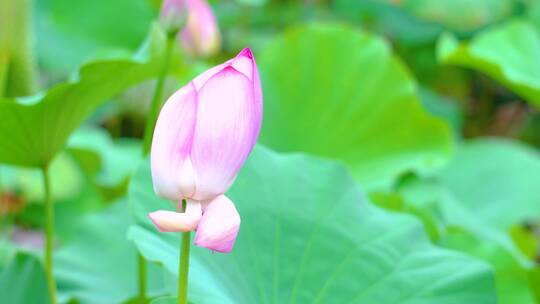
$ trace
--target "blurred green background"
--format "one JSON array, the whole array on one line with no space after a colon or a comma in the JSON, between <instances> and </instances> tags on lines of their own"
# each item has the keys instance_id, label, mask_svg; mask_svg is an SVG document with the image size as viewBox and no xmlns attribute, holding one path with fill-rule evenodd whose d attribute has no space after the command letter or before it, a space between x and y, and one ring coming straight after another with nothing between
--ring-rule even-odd
<instances>
[{"instance_id":1,"label":"blurred green background","mask_svg":"<svg viewBox=\"0 0 540 304\"><path fill-rule=\"evenodd\" d=\"M230 255L213 254L200 248L193 248L190 288L191 303L491 303L514 304L540 303L540 93L540 0L223 0L210 1L223 37L222 52L208 59L194 58L175 45L163 96L170 94L209 67L229 59L244 47L251 47L260 70L264 96L264 120L259 143L229 194L241 212L242 228L234 250ZM60 303L138 303L137 252L147 261L148 298L155 303L174 301L179 235L157 233L147 218L148 211L172 207L153 194L147 158L143 158L141 140L156 80L165 57L165 34L157 22L160 0L0 0L0 293L2 303L49 303L42 263L44 212L41 167L49 164L55 211L55 275Z\"/></svg>"}]
</instances>

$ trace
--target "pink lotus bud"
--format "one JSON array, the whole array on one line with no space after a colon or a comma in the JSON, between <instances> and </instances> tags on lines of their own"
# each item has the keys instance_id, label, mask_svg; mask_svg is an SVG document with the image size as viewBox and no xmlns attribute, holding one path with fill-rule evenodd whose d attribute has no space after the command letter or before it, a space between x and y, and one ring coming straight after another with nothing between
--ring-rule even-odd
<instances>
[{"instance_id":1,"label":"pink lotus bud","mask_svg":"<svg viewBox=\"0 0 540 304\"><path fill-rule=\"evenodd\" d=\"M161 9L159 18L161 23L168 32L175 33L185 24L187 16L187 5L186 0L164 0Z\"/></svg>"},{"instance_id":2,"label":"pink lotus bud","mask_svg":"<svg viewBox=\"0 0 540 304\"><path fill-rule=\"evenodd\" d=\"M187 4L188 14L186 27L179 33L182 45L186 52L192 55L203 57L210 56L220 51L221 45L221 36L216 19L209 4L204 0L185 0Z\"/></svg>"},{"instance_id":3,"label":"pink lotus bud","mask_svg":"<svg viewBox=\"0 0 540 304\"><path fill-rule=\"evenodd\" d=\"M194 204L208 205L203 212L200 224L198 222L196 205L190 208L196 212L181 217L164 211L153 212L149 215L158 228L163 231L190 231L195 220L202 230L198 235L196 243L216 251L227 252L232 248L240 220L232 214L237 212L232 203L221 195L228 190L257 140L262 120L262 91L257 67L250 49L244 49L234 58L203 73L171 96L162 108L156 124L151 151L151 169L155 192L160 196L178 202L185 198Z\"/></svg>"}]
</instances>

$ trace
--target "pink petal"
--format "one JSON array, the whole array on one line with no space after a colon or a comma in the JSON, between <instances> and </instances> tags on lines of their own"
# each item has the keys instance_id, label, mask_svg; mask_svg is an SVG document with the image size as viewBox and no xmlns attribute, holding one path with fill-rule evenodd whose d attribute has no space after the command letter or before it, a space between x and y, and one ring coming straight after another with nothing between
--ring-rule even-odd
<instances>
[{"instance_id":1,"label":"pink petal","mask_svg":"<svg viewBox=\"0 0 540 304\"><path fill-rule=\"evenodd\" d=\"M256 116L252 83L241 73L231 67L226 67L207 81L198 94L198 107L191 156L193 167L197 177L196 192L193 198L199 200L209 199L226 192L235 178L237 173L249 154L254 144L254 132L258 131L260 120Z\"/></svg>"},{"instance_id":2,"label":"pink petal","mask_svg":"<svg viewBox=\"0 0 540 304\"><path fill-rule=\"evenodd\" d=\"M161 197L175 201L179 201L185 197L191 197L195 191L195 185L196 177L192 167L192 163L189 157L192 146L194 126L196 120L197 102L197 94L193 85L189 84L172 95L166 102L161 111L156 124L151 150L151 167L153 183L155 191Z\"/></svg>"},{"instance_id":3,"label":"pink petal","mask_svg":"<svg viewBox=\"0 0 540 304\"><path fill-rule=\"evenodd\" d=\"M258 69L252 52L250 48L245 48L234 58L214 68L207 71L204 76L200 76L196 79L199 85L197 89L199 90L206 81L212 76L227 66L231 66L246 76L252 83L254 95L255 113L256 120L255 125L259 127L253 132L253 136L252 140L254 145L259 134L262 121L263 102L262 89Z\"/></svg>"},{"instance_id":4,"label":"pink petal","mask_svg":"<svg viewBox=\"0 0 540 304\"><path fill-rule=\"evenodd\" d=\"M211 202L205 210L202 218L198 226L195 238L195 245L197 246L204 247L217 252L228 253L232 250L239 230L241 219L233 203L225 195L220 195Z\"/></svg>"},{"instance_id":5,"label":"pink petal","mask_svg":"<svg viewBox=\"0 0 540 304\"><path fill-rule=\"evenodd\" d=\"M184 213L162 210L156 211L148 214L148 216L160 232L186 232L195 230L201 219L202 211L200 202L188 200L186 206L186 210Z\"/></svg>"}]
</instances>

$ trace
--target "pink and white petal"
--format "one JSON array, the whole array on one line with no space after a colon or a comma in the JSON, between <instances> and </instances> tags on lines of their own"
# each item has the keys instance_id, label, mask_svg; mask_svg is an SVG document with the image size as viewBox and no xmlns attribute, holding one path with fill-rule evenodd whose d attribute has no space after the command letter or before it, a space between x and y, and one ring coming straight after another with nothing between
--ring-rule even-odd
<instances>
[{"instance_id":1,"label":"pink and white petal","mask_svg":"<svg viewBox=\"0 0 540 304\"><path fill-rule=\"evenodd\" d=\"M215 198L216 197L205 200L200 201L203 213L205 212L207 208L210 204Z\"/></svg>"},{"instance_id":2,"label":"pink and white petal","mask_svg":"<svg viewBox=\"0 0 540 304\"><path fill-rule=\"evenodd\" d=\"M254 131L252 140L254 145L257 140L262 122L263 100L261 83L257 65L253 54L250 48L244 48L229 64L238 71L245 75L252 83L254 96L255 116L257 120L254 125L258 126Z\"/></svg>"},{"instance_id":3,"label":"pink and white petal","mask_svg":"<svg viewBox=\"0 0 540 304\"><path fill-rule=\"evenodd\" d=\"M217 252L228 253L232 250L239 231L241 221L238 213L232 201L222 194L213 200L207 207L199 224L197 230L195 237L195 246L204 247Z\"/></svg>"},{"instance_id":4,"label":"pink and white petal","mask_svg":"<svg viewBox=\"0 0 540 304\"><path fill-rule=\"evenodd\" d=\"M196 115L197 109L197 94L193 84L189 84L175 93L167 100L160 113L157 121L154 133L151 150L151 169L154 188L155 192L160 196L167 199L178 201L185 197L191 196L195 190L195 182L196 178L189 157L192 145L193 135L195 128Z\"/></svg>"},{"instance_id":5,"label":"pink and white petal","mask_svg":"<svg viewBox=\"0 0 540 304\"><path fill-rule=\"evenodd\" d=\"M253 88L255 109L255 116L258 121L254 124L259 127L253 132L253 143L254 145L258 137L260 131L260 127L262 123L262 113L263 101L262 90L258 68L256 64L255 59L252 52L250 48L245 48L231 61L230 65L251 80Z\"/></svg>"},{"instance_id":6,"label":"pink and white petal","mask_svg":"<svg viewBox=\"0 0 540 304\"><path fill-rule=\"evenodd\" d=\"M187 201L185 212L182 213L178 212L163 210L156 211L148 214L148 216L159 231L163 232L186 232L195 230L200 222L202 214L201 204L197 201Z\"/></svg>"},{"instance_id":7,"label":"pink and white petal","mask_svg":"<svg viewBox=\"0 0 540 304\"><path fill-rule=\"evenodd\" d=\"M258 129L253 98L253 89L250 80L232 67L227 67L209 79L199 92L197 117L191 154L191 158L194 170L197 176L196 191L193 198L199 200L206 200L226 192L234 180L237 174L253 147L253 133Z\"/></svg>"}]
</instances>

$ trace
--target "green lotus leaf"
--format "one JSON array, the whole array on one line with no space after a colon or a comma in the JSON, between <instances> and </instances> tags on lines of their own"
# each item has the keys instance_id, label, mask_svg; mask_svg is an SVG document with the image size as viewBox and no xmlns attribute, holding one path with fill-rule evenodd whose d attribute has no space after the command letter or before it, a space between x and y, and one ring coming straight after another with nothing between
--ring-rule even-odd
<instances>
[{"instance_id":1,"label":"green lotus leaf","mask_svg":"<svg viewBox=\"0 0 540 304\"><path fill-rule=\"evenodd\" d=\"M449 126L442 121L429 115L422 107L418 97L416 84L399 59L392 54L388 45L384 40L363 32L344 26L327 24L298 27L288 31L268 46L258 58L265 100L264 121L260 141L276 150L302 152L337 159L345 163L359 182L368 190L387 187L392 184L396 175L408 170L428 173L444 164L452 149L452 138Z\"/></svg>"},{"instance_id":2,"label":"green lotus leaf","mask_svg":"<svg viewBox=\"0 0 540 304\"><path fill-rule=\"evenodd\" d=\"M540 107L540 56L540 32L531 24L523 20L516 20L488 29L475 36L470 42L460 42L453 36L449 34L442 35L438 44L438 58L443 63L461 66L482 72L493 78L536 107Z\"/></svg>"},{"instance_id":3,"label":"green lotus leaf","mask_svg":"<svg viewBox=\"0 0 540 304\"><path fill-rule=\"evenodd\" d=\"M111 98L128 88L145 80L156 76L159 72L162 61L163 47L165 43L165 35L155 27L147 45L148 53L141 53L130 59L116 59L95 61L84 65L80 70L76 78L56 85L47 91L28 98L23 98L0 100L0 162L21 166L40 167L47 165L64 146L70 134L99 106Z\"/></svg>"},{"instance_id":4,"label":"green lotus leaf","mask_svg":"<svg viewBox=\"0 0 540 304\"><path fill-rule=\"evenodd\" d=\"M9 304L34 303L50 304L50 299L44 269L40 262L36 257L29 254L21 252L16 254L14 258L5 266L0 273L0 288L2 299L2 303Z\"/></svg>"},{"instance_id":5,"label":"green lotus leaf","mask_svg":"<svg viewBox=\"0 0 540 304\"><path fill-rule=\"evenodd\" d=\"M242 219L241 229L233 252L229 255L215 254L204 248L193 247L190 270L190 300L196 303L444 303L496 303L491 270L486 265L468 256L438 248L430 243L420 223L412 217L384 211L372 205L361 192L353 179L342 166L333 162L299 154L281 155L259 146L253 152L228 195L235 202ZM146 259L160 263L172 274L178 273L179 234L158 232L146 216L148 212L160 209L173 209L173 203L156 198L153 190L149 165L145 162L133 179L130 189L129 199L138 224L132 227L128 233Z\"/></svg>"}]
</instances>

